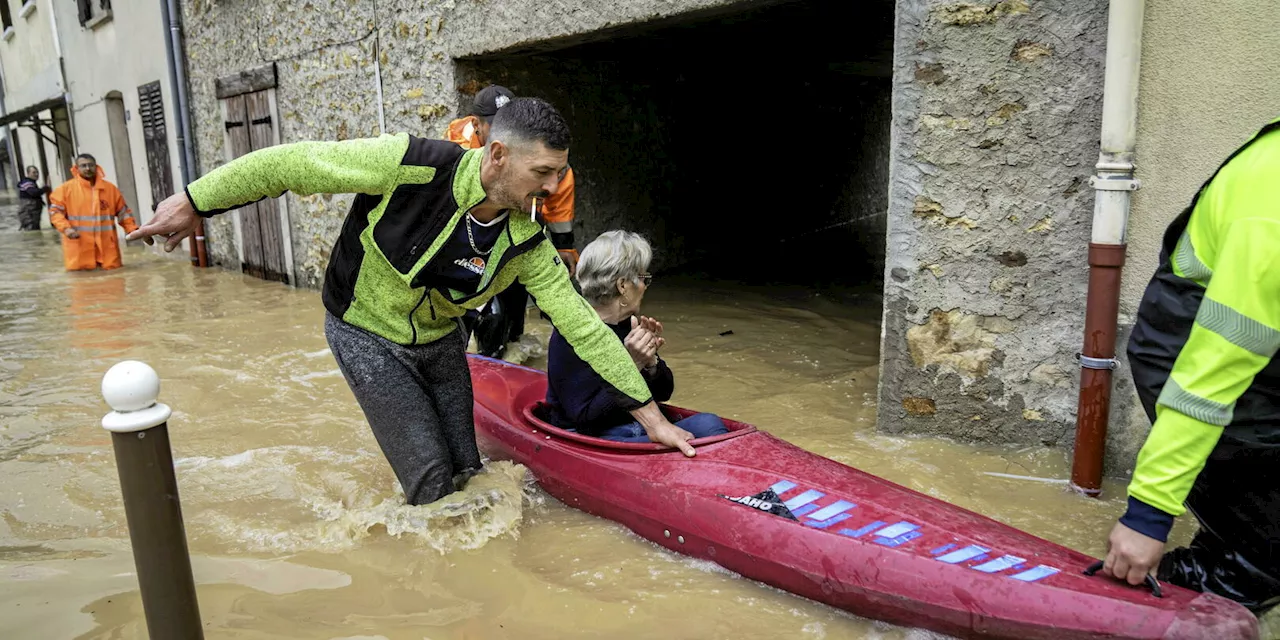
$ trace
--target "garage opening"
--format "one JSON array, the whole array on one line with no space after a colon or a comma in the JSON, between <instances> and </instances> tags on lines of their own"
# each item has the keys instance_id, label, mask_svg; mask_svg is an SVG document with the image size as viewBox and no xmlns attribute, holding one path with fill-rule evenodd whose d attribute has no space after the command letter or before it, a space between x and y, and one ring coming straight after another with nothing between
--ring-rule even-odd
<instances>
[{"instance_id":1,"label":"garage opening","mask_svg":"<svg viewBox=\"0 0 1280 640\"><path fill-rule=\"evenodd\" d=\"M567 117L575 139L569 158L577 179L577 235L580 246L603 231L620 227L643 233L655 243L657 273L700 275L758 285L880 289L884 260L888 180L893 1L861 3L791 2L650 24L586 36L595 40L540 43L537 47L458 61L460 113L468 112L474 92L492 82L551 101Z\"/></svg>"}]
</instances>

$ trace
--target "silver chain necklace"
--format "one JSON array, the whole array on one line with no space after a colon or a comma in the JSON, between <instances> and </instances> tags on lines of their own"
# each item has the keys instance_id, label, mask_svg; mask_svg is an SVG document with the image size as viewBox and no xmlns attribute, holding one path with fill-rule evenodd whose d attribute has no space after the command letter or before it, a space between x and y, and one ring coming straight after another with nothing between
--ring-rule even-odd
<instances>
[{"instance_id":1,"label":"silver chain necklace","mask_svg":"<svg viewBox=\"0 0 1280 640\"><path fill-rule=\"evenodd\" d=\"M476 222L469 213L466 216L466 227L468 239L471 247L473 251L481 256L488 256L493 250L492 246L488 251L481 251L475 243L472 228L472 222Z\"/></svg>"}]
</instances>

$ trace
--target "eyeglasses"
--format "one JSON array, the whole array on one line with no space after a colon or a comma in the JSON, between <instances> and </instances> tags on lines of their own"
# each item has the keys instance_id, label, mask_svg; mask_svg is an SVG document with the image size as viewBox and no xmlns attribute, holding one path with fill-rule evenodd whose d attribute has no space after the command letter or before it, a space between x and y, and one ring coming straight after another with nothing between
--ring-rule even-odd
<instances>
[{"instance_id":1,"label":"eyeglasses","mask_svg":"<svg viewBox=\"0 0 1280 640\"><path fill-rule=\"evenodd\" d=\"M639 277L643 284L647 287L651 285L654 277L652 274L641 274Z\"/></svg>"}]
</instances>

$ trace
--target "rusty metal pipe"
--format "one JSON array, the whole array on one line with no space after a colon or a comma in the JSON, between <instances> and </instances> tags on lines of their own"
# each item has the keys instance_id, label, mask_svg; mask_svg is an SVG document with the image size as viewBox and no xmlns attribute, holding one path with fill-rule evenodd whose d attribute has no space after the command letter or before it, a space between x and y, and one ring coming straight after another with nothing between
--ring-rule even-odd
<instances>
[{"instance_id":1,"label":"rusty metal pipe","mask_svg":"<svg viewBox=\"0 0 1280 640\"><path fill-rule=\"evenodd\" d=\"M1089 280L1083 348L1081 354L1081 377L1077 416L1077 429L1071 479L1072 487L1085 495L1094 496L1100 495L1115 355L1121 272L1125 259L1125 246L1091 243L1089 247Z\"/></svg>"},{"instance_id":2,"label":"rusty metal pipe","mask_svg":"<svg viewBox=\"0 0 1280 640\"><path fill-rule=\"evenodd\" d=\"M1115 358L1115 343L1118 321L1120 272L1124 262L1125 242L1132 192L1140 186L1134 175L1137 109L1144 0L1111 0L1109 7L1100 151L1091 185L1096 191L1088 259L1090 267L1084 342L1079 358L1082 369L1071 487L1088 496L1100 496L1112 383L1112 372L1119 363Z\"/></svg>"},{"instance_id":3,"label":"rusty metal pipe","mask_svg":"<svg viewBox=\"0 0 1280 640\"><path fill-rule=\"evenodd\" d=\"M168 640L202 640L203 633L183 522L167 427L170 408L157 402L160 380L152 368L142 362L126 361L113 366L102 379L102 394L114 411L103 418L103 427L111 432L131 543L149 637Z\"/></svg>"},{"instance_id":4,"label":"rusty metal pipe","mask_svg":"<svg viewBox=\"0 0 1280 640\"><path fill-rule=\"evenodd\" d=\"M192 235L188 240L189 255L190 262L193 267L199 267L199 261L197 245L197 236L199 232L197 229L197 233Z\"/></svg>"},{"instance_id":5,"label":"rusty metal pipe","mask_svg":"<svg viewBox=\"0 0 1280 640\"><path fill-rule=\"evenodd\" d=\"M196 249L197 257L197 266L201 268L208 267L205 237L205 229L202 218L198 223L197 229L193 238Z\"/></svg>"}]
</instances>

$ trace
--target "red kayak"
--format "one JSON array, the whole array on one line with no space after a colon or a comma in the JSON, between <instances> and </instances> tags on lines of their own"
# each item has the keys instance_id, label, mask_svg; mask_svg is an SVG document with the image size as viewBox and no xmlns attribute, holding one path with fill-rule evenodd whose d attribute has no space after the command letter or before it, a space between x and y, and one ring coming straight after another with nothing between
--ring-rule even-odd
<instances>
[{"instance_id":1,"label":"red kayak","mask_svg":"<svg viewBox=\"0 0 1280 640\"><path fill-rule=\"evenodd\" d=\"M673 551L711 561L748 578L866 617L966 638L1006 638L1015 640L1092 638L1233 640L1258 637L1257 621L1247 609L1225 598L1154 583L1139 589L1102 575L1084 575L1096 559L804 450L746 424L726 420L730 433L692 441L698 455L690 460L672 448L650 443L617 443L562 430L539 419L547 383L542 371L472 355L470 361L474 389L477 436L481 447L491 458L512 460L528 467L544 490L569 506L625 525L639 535ZM678 419L694 412L665 406L667 416Z\"/></svg>"}]
</instances>

